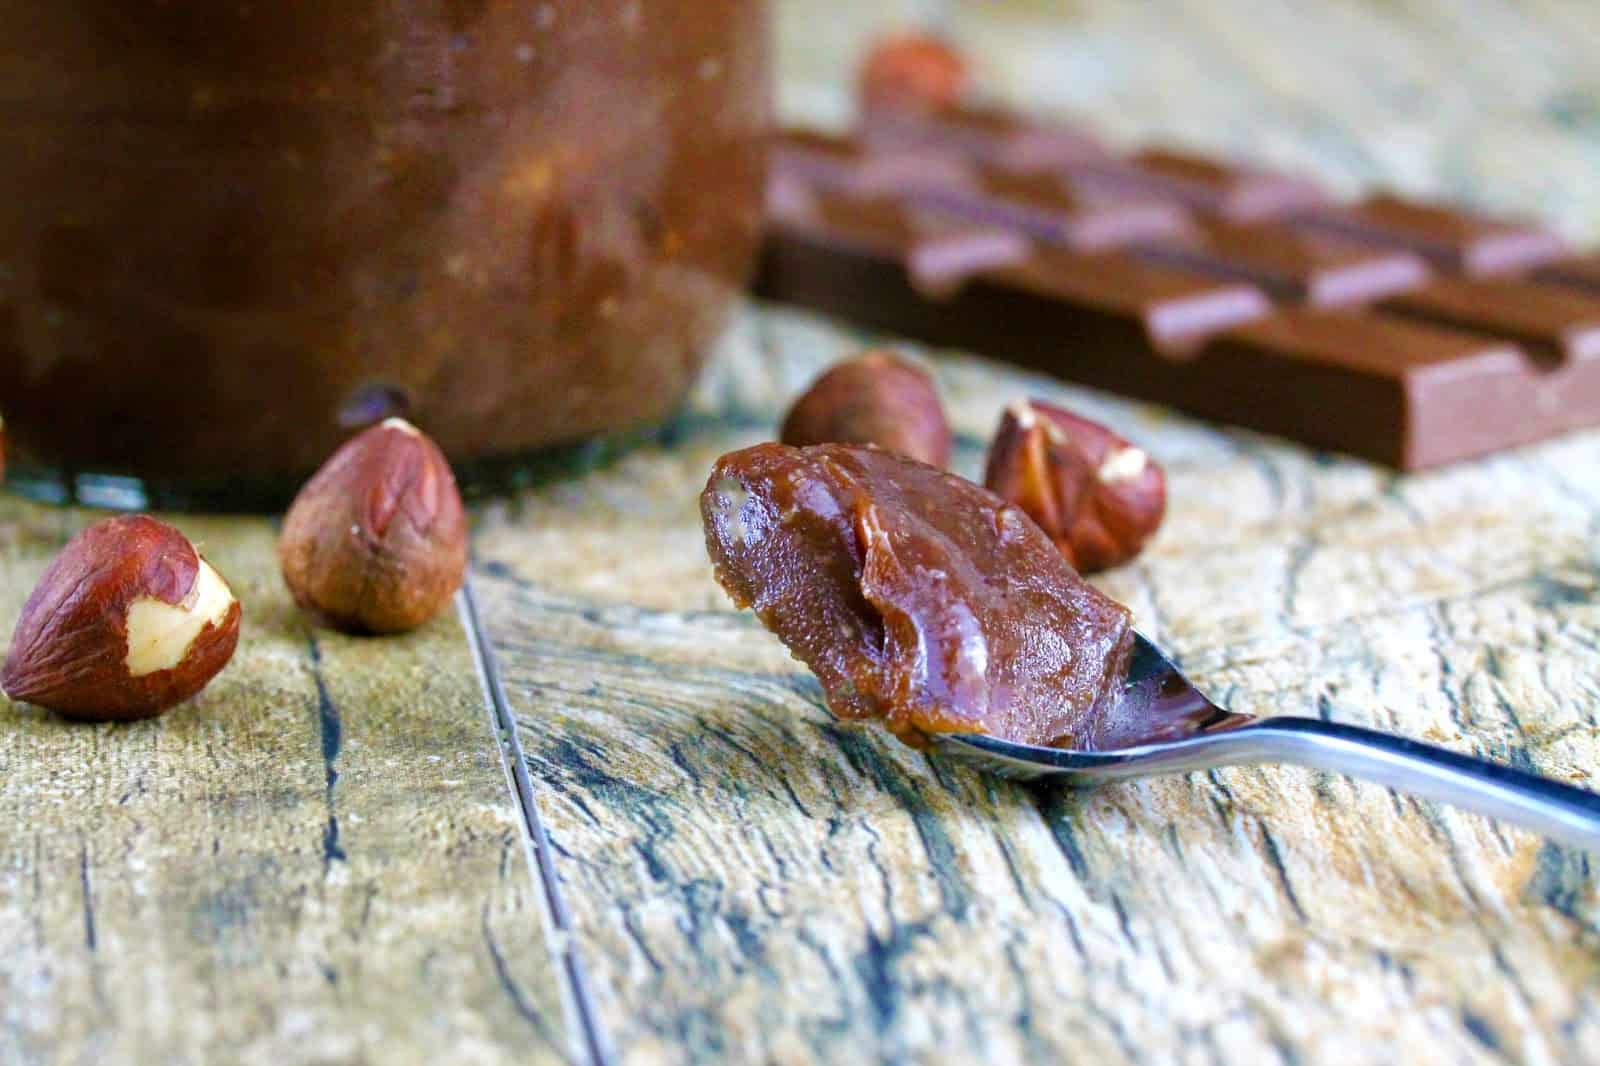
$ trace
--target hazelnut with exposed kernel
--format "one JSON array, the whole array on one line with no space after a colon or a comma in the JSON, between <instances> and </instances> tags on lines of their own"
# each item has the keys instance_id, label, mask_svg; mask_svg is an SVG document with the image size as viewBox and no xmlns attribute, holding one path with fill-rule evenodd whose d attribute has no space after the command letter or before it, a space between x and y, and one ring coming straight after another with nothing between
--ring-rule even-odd
<instances>
[{"instance_id":1,"label":"hazelnut with exposed kernel","mask_svg":"<svg viewBox=\"0 0 1600 1066\"><path fill-rule=\"evenodd\" d=\"M1166 481L1160 466L1143 451L1098 423L1040 401L1021 401L1005 411L989 454L984 484L992 491L1020 507L1040 525L1079 572L1090 573L1120 565L1136 557L1164 518Z\"/></svg>"},{"instance_id":2,"label":"hazelnut with exposed kernel","mask_svg":"<svg viewBox=\"0 0 1600 1066\"><path fill-rule=\"evenodd\" d=\"M829 443L871 444L941 468L947 464L953 440L936 387L928 373L890 351L874 350L835 365L819 377L792 406L780 431L780 442L795 446Z\"/></svg>"},{"instance_id":3,"label":"hazelnut with exposed kernel","mask_svg":"<svg viewBox=\"0 0 1600 1066\"><path fill-rule=\"evenodd\" d=\"M449 463L436 445L406 421L392 417L347 441L301 489L285 518L277 549L283 577L296 602L341 629L357 632L390 633L416 628L439 612L463 582L467 556L467 528L463 505Z\"/></svg>"},{"instance_id":4,"label":"hazelnut with exposed kernel","mask_svg":"<svg viewBox=\"0 0 1600 1066\"><path fill-rule=\"evenodd\" d=\"M242 610L225 582L181 532L146 515L107 518L78 533L49 565L21 611L0 681L7 695L76 718L94 721L127 721L154 716L196 694L226 665L236 648Z\"/></svg>"}]
</instances>

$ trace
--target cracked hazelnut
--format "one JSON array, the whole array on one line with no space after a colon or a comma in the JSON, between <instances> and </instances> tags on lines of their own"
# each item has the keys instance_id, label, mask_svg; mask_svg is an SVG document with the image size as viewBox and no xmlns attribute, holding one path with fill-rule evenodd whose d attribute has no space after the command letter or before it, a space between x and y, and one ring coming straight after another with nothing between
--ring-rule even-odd
<instances>
[{"instance_id":1,"label":"cracked hazelnut","mask_svg":"<svg viewBox=\"0 0 1600 1066\"><path fill-rule=\"evenodd\" d=\"M467 559L467 529L462 502L448 461L434 443L406 421L392 417L347 441L301 489L285 518L277 549L283 577L296 602L338 628L355 632L392 633L415 628L439 613L462 583Z\"/></svg>"},{"instance_id":2,"label":"cracked hazelnut","mask_svg":"<svg viewBox=\"0 0 1600 1066\"><path fill-rule=\"evenodd\" d=\"M941 468L948 462L953 441L936 387L926 372L889 351L871 351L831 367L792 406L780 430L780 441L793 447L827 443L870 444Z\"/></svg>"},{"instance_id":3,"label":"cracked hazelnut","mask_svg":"<svg viewBox=\"0 0 1600 1066\"><path fill-rule=\"evenodd\" d=\"M76 718L93 721L128 721L154 716L196 694L228 663L238 642L241 608L225 582L179 531L146 515L107 518L78 533L49 565L27 601L15 629L0 683L8 696Z\"/></svg>"},{"instance_id":4,"label":"cracked hazelnut","mask_svg":"<svg viewBox=\"0 0 1600 1066\"><path fill-rule=\"evenodd\" d=\"M868 108L921 107L938 109L956 106L966 93L968 78L967 65L961 54L949 44L936 36L916 31L886 36L871 49L861 67L858 91Z\"/></svg>"},{"instance_id":5,"label":"cracked hazelnut","mask_svg":"<svg viewBox=\"0 0 1600 1066\"><path fill-rule=\"evenodd\" d=\"M1055 542L1069 562L1083 574L1119 566L1137 556L1163 519L1165 504L1165 478L1160 466L1144 452L1102 425L1040 401L1021 401L1005 411L990 450L985 478L986 487L1028 513Z\"/></svg>"}]
</instances>

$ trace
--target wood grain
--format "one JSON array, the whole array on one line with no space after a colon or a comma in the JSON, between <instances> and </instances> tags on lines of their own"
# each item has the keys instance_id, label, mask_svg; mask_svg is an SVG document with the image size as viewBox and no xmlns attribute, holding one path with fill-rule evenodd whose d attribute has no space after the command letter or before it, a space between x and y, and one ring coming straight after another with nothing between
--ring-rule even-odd
<instances>
[{"instance_id":1,"label":"wood grain","mask_svg":"<svg viewBox=\"0 0 1600 1066\"><path fill-rule=\"evenodd\" d=\"M745 315L672 447L636 454L615 469L490 508L478 532L479 585L603 1024L627 1063L748 1061L1115 1062L1583 1061L1600 1043L1600 881L1590 858L1483 820L1338 777L1282 768L1238 769L1079 793L999 782L830 719L816 683L748 613L736 613L710 579L694 499L716 454L768 436L787 396L860 340L812 318L764 309ZM1600 434L1583 435L1425 476L1405 477L944 354L934 364L959 432L958 468L976 475L983 441L1006 401L1031 391L1105 419L1168 464L1173 512L1149 555L1100 581L1215 694L1242 711L1314 714L1395 730L1593 786L1600 763Z\"/></svg>"},{"instance_id":2,"label":"wood grain","mask_svg":"<svg viewBox=\"0 0 1600 1066\"><path fill-rule=\"evenodd\" d=\"M32 708L0 706L0 1063L203 1062L282 1063L560 1062L575 1054L564 1020L561 985L542 931L543 898L530 872L523 831L461 625L451 613L404 639L361 640L311 629L290 602L275 569L272 526L263 520L177 519L231 583L246 610L235 661L198 697L160 719L128 726L75 726ZM13 618L45 562L91 514L0 502L0 617Z\"/></svg>"}]
</instances>

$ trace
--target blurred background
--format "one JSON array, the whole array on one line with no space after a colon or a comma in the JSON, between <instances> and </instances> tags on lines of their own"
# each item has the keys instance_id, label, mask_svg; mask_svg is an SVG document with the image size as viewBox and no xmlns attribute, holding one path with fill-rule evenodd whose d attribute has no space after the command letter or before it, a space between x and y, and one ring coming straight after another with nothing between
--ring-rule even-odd
<instances>
[{"instance_id":1,"label":"blurred background","mask_svg":"<svg viewBox=\"0 0 1600 1066\"><path fill-rule=\"evenodd\" d=\"M1575 238L1600 241L1600 4L1592 0L1340 0L1328 3L1250 0L775 0L781 117L829 127L849 121L854 71L869 42L889 30L917 26L937 28L969 55L980 87L994 98L1042 112L1084 118L1113 142L1187 144L1308 171L1346 193L1374 184L1542 216Z\"/></svg>"}]
</instances>

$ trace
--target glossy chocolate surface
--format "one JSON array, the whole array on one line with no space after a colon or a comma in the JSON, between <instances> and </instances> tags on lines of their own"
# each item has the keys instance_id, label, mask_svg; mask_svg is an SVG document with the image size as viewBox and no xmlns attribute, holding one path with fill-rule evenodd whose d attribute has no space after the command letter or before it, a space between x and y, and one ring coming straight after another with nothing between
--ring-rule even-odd
<instances>
[{"instance_id":1,"label":"glossy chocolate surface","mask_svg":"<svg viewBox=\"0 0 1600 1066\"><path fill-rule=\"evenodd\" d=\"M746 274L762 216L766 74L764 5L746 0L704 0L689 19L674 0L595 0L577 5L505 0L435 3L365 0L320 4L0 0L0 89L7 103L0 144L0 400L18 460L177 479L288 476L313 469L356 424L402 408L455 459L507 454L659 419L675 408Z\"/></svg>"},{"instance_id":2,"label":"glossy chocolate surface","mask_svg":"<svg viewBox=\"0 0 1600 1066\"><path fill-rule=\"evenodd\" d=\"M1126 675L1133 640L1129 612L1080 579L1047 536L1022 511L961 478L871 447L824 445L801 449L766 443L725 456L715 465L700 503L716 577L738 606L753 607L760 618L821 680L831 711L845 719L877 719L902 740L921 747L933 733L978 732L1033 745L1091 746L1098 713L1115 702Z\"/></svg>"}]
</instances>

